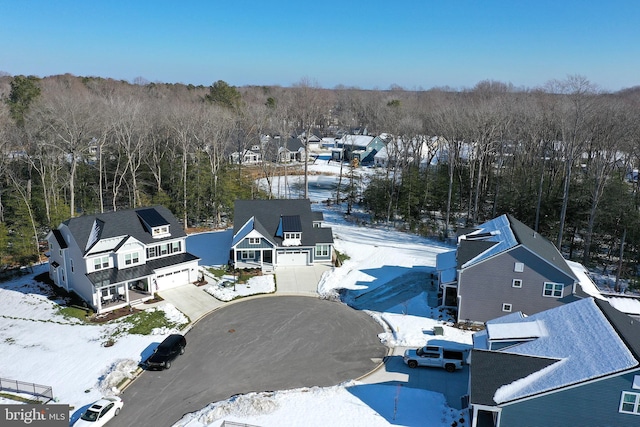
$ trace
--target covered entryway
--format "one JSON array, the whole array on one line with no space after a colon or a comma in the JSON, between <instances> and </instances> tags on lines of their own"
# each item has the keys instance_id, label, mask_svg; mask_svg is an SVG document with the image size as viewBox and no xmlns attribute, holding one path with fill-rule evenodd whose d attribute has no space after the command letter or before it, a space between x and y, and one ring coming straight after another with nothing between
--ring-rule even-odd
<instances>
[{"instance_id":1,"label":"covered entryway","mask_svg":"<svg viewBox=\"0 0 640 427\"><path fill-rule=\"evenodd\" d=\"M277 258L277 266L298 266L307 265L309 262L309 251L293 250L286 250L284 251L278 251Z\"/></svg>"}]
</instances>

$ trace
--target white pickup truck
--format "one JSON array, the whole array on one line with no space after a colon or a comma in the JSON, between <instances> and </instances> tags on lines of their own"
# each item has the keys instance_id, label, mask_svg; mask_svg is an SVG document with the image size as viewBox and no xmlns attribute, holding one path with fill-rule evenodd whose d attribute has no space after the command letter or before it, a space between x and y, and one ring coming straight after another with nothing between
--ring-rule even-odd
<instances>
[{"instance_id":1,"label":"white pickup truck","mask_svg":"<svg viewBox=\"0 0 640 427\"><path fill-rule=\"evenodd\" d=\"M428 345L417 349L409 349L405 351L403 359L406 364L411 368L415 368L419 366L438 367L444 368L448 372L453 372L457 369L461 369L464 364L465 352L457 349L449 349L438 346L432 346Z\"/></svg>"}]
</instances>

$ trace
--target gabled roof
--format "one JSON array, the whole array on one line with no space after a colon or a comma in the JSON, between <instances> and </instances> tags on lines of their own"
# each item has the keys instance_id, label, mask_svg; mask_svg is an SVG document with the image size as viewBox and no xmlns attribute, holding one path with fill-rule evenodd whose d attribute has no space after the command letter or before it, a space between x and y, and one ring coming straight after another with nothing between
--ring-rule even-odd
<instances>
[{"instance_id":1,"label":"gabled roof","mask_svg":"<svg viewBox=\"0 0 640 427\"><path fill-rule=\"evenodd\" d=\"M282 223L282 218L288 217L287 222L294 221L291 217L298 217L303 246L313 246L318 243L334 243L331 228L323 228L313 227L313 222L316 217L311 210L311 202L307 199L271 199L269 200L236 200L234 207L234 245L241 240L240 235L244 233L246 235L247 222L253 218L250 228L255 230L278 246L282 245L282 236L277 235L279 227Z\"/></svg>"},{"instance_id":2,"label":"gabled roof","mask_svg":"<svg viewBox=\"0 0 640 427\"><path fill-rule=\"evenodd\" d=\"M577 282L578 279L561 254L553 244L542 236L509 214L505 214L493 219L469 230L465 230L464 234L460 234L458 238L458 268L465 268L498 254L520 245L524 246Z\"/></svg>"},{"instance_id":3,"label":"gabled roof","mask_svg":"<svg viewBox=\"0 0 640 427\"><path fill-rule=\"evenodd\" d=\"M159 241L173 239L186 236L182 226L168 209L162 206L155 206L151 208L143 208L103 213L92 215L85 215L67 220L63 222L69 229L80 248L87 252L100 240L113 238L130 236L144 244L148 244ZM155 223L161 218L169 225L171 235L164 238L154 239L149 230L147 230L141 217L139 213Z\"/></svg>"},{"instance_id":4,"label":"gabled roof","mask_svg":"<svg viewBox=\"0 0 640 427\"><path fill-rule=\"evenodd\" d=\"M109 284L114 284L136 279L147 277L155 273L156 270L180 264L187 263L198 260L198 257L186 252L165 257L149 260L144 264L123 269L112 268L89 273L86 274L87 277L94 285L105 286Z\"/></svg>"},{"instance_id":5,"label":"gabled roof","mask_svg":"<svg viewBox=\"0 0 640 427\"><path fill-rule=\"evenodd\" d=\"M587 298L526 317L510 315L487 322L486 334L490 337L492 325L500 325L500 338L508 339L508 327L512 328L515 341L522 335L521 330L531 322L537 323L535 330L539 332L538 337L500 350L481 352L480 363L494 366L488 370L476 364L476 354L472 353L471 402L495 405L569 386L637 367L640 359L640 323L614 309L605 301L592 298ZM505 371L498 379L492 378L495 368ZM555 363L544 363L538 359L548 359Z\"/></svg>"},{"instance_id":6,"label":"gabled roof","mask_svg":"<svg viewBox=\"0 0 640 427\"><path fill-rule=\"evenodd\" d=\"M504 384L509 384L521 378L525 378L557 362L557 360L553 359L535 357L491 351L473 349L471 352L472 374L470 387L470 394L473 404L477 404L491 406L495 406L494 396L496 391ZM482 379L478 380L476 372L483 372Z\"/></svg>"}]
</instances>

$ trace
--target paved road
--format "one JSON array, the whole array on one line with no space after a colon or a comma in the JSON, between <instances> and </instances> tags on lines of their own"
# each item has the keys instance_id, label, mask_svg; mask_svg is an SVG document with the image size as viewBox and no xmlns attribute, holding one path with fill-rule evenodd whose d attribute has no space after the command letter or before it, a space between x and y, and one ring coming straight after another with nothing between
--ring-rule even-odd
<instances>
[{"instance_id":1,"label":"paved road","mask_svg":"<svg viewBox=\"0 0 640 427\"><path fill-rule=\"evenodd\" d=\"M110 423L110 427L146 427L169 426L178 421L184 414L201 409L209 403L226 399L234 395L257 391L269 391L314 386L331 386L366 374L379 365L387 350L376 336L384 330L366 313L349 308L344 304L301 296L282 296L250 299L223 307L204 318L186 335L188 343L186 353L175 361L169 371L146 371L121 394L126 404L119 416Z\"/></svg>"}]
</instances>

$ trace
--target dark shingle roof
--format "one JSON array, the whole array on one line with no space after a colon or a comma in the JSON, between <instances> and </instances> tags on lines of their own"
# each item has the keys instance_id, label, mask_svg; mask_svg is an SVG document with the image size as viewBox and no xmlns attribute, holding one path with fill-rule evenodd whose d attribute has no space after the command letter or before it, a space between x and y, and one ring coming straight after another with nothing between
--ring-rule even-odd
<instances>
[{"instance_id":1,"label":"dark shingle roof","mask_svg":"<svg viewBox=\"0 0 640 427\"><path fill-rule=\"evenodd\" d=\"M282 232L302 232L301 220L299 215L281 215L282 225Z\"/></svg>"},{"instance_id":2,"label":"dark shingle roof","mask_svg":"<svg viewBox=\"0 0 640 427\"><path fill-rule=\"evenodd\" d=\"M53 229L52 232L58 244L61 249L65 249L69 247L68 246L63 237L61 232L57 229Z\"/></svg>"},{"instance_id":3,"label":"dark shingle roof","mask_svg":"<svg viewBox=\"0 0 640 427\"><path fill-rule=\"evenodd\" d=\"M496 404L493 398L497 390L504 385L510 384L519 379L524 378L547 367L558 361L558 359L542 358L501 352L472 349L471 354L470 399L472 404L495 406Z\"/></svg>"},{"instance_id":4,"label":"dark shingle roof","mask_svg":"<svg viewBox=\"0 0 640 427\"><path fill-rule=\"evenodd\" d=\"M512 230L515 235L518 242L525 246L553 265L564 273L578 281L575 275L557 248L548 240L532 229L521 222L511 215L507 214Z\"/></svg>"},{"instance_id":5,"label":"dark shingle roof","mask_svg":"<svg viewBox=\"0 0 640 427\"><path fill-rule=\"evenodd\" d=\"M104 281L107 280L109 284L114 284L145 277L152 275L156 269L163 268L193 261L199 259L198 257L189 253L180 253L175 255L147 261L146 264L123 269L112 268L107 270L103 270L85 274L94 285L105 285Z\"/></svg>"},{"instance_id":6,"label":"dark shingle roof","mask_svg":"<svg viewBox=\"0 0 640 427\"><path fill-rule=\"evenodd\" d=\"M166 208L162 206L155 206L151 208L144 208L103 213L92 215L85 215L70 219L64 222L68 227L81 250L86 250L89 239L93 240L92 233L94 229L94 223L102 223L99 229L99 235L100 239L124 236L130 236L145 244L181 237L186 235L181 225L170 211ZM170 227L169 231L172 234L166 238L154 239L149 230L146 229L141 218L138 214L140 212L147 212L142 215L153 218L156 216L163 218ZM150 210L156 211L156 214L149 213ZM95 244L94 240L91 245Z\"/></svg>"},{"instance_id":7,"label":"dark shingle roof","mask_svg":"<svg viewBox=\"0 0 640 427\"><path fill-rule=\"evenodd\" d=\"M157 209L151 208L146 209L141 209L136 211L137 215L150 227L156 227L165 225L169 225L169 222L159 213Z\"/></svg>"},{"instance_id":8,"label":"dark shingle roof","mask_svg":"<svg viewBox=\"0 0 640 427\"><path fill-rule=\"evenodd\" d=\"M331 228L313 228L313 221L314 217L311 210L311 202L307 199L271 199L269 200L236 200L234 206L234 228L233 232L235 236L251 217L255 218L254 228L266 237L273 241L280 246L282 242L282 238L276 235L282 216L299 217L302 242L302 246L312 246L318 243L334 243Z\"/></svg>"},{"instance_id":9,"label":"dark shingle roof","mask_svg":"<svg viewBox=\"0 0 640 427\"><path fill-rule=\"evenodd\" d=\"M498 243L493 241L475 240L461 240L457 250L457 264L459 269L466 263L472 259L479 255L488 249L497 244Z\"/></svg>"},{"instance_id":10,"label":"dark shingle roof","mask_svg":"<svg viewBox=\"0 0 640 427\"><path fill-rule=\"evenodd\" d=\"M595 303L614 328L625 344L633 354L636 360L640 361L640 321L612 307L608 301L597 298L594 298Z\"/></svg>"}]
</instances>

